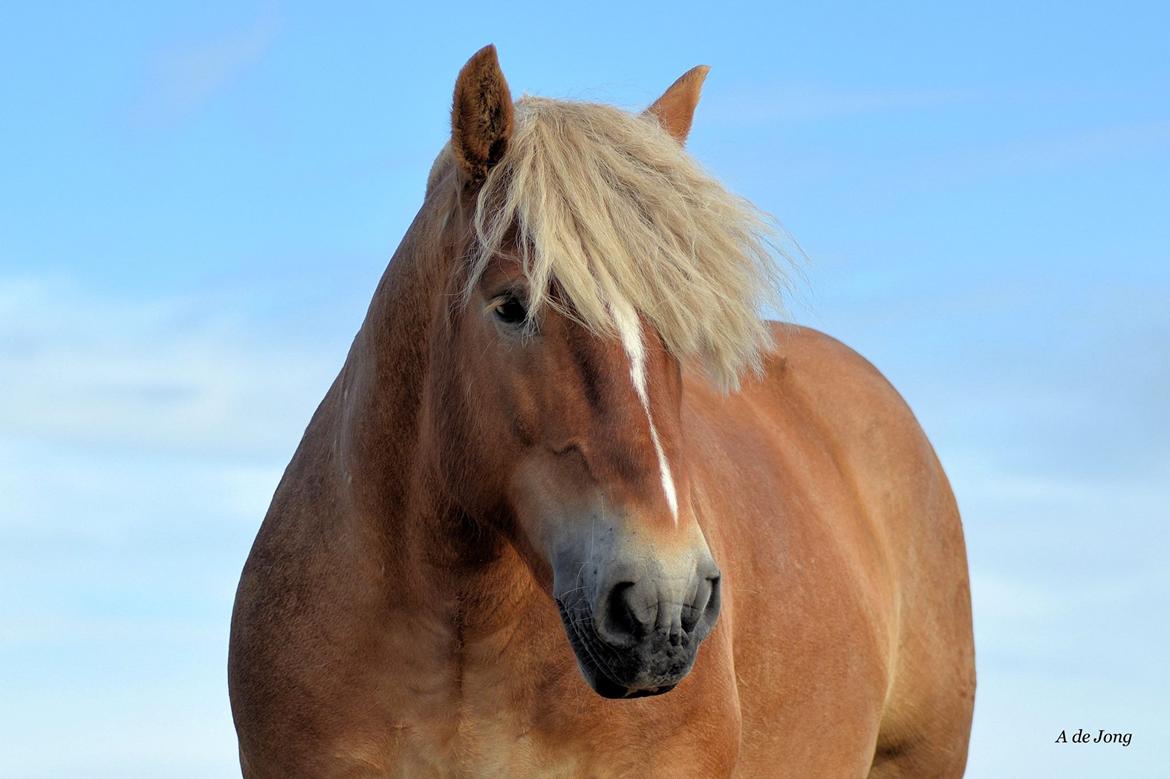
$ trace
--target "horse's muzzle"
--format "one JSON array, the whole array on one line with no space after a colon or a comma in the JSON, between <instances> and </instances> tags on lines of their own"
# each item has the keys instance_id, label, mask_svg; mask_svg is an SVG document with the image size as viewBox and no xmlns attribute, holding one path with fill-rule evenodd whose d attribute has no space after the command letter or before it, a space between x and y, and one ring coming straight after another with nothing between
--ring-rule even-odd
<instances>
[{"instance_id":1,"label":"horse's muzzle","mask_svg":"<svg viewBox=\"0 0 1170 779\"><path fill-rule=\"evenodd\" d=\"M618 565L597 587L577 586L556 597L563 624L585 679L598 694L608 698L629 698L660 694L672 690L692 669L700 642L708 635L717 620L720 604L720 573L707 555L684 581L663 576L658 565L631 567Z\"/></svg>"}]
</instances>

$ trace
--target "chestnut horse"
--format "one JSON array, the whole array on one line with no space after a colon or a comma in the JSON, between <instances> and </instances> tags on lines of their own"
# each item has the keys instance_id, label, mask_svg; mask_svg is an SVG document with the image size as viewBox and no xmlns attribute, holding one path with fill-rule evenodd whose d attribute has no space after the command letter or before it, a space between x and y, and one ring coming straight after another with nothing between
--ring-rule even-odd
<instances>
[{"instance_id":1,"label":"chestnut horse","mask_svg":"<svg viewBox=\"0 0 1170 779\"><path fill-rule=\"evenodd\" d=\"M909 408L872 365L835 340L811 330L760 321L779 281L763 215L709 178L683 150L706 67L688 72L641 116L598 105L529 98L514 103L490 45L467 62L456 83L451 137L429 176L424 204L389 265L342 370L316 411L274 497L241 576L232 622L228 680L243 772L246 777L823 777L961 776L965 766L975 684L968 573L959 515L944 472Z\"/></svg>"}]
</instances>

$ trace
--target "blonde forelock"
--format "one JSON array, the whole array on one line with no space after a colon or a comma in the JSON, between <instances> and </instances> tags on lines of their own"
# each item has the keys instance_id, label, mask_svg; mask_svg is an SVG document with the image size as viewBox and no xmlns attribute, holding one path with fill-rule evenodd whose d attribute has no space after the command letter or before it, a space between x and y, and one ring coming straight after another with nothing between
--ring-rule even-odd
<instances>
[{"instance_id":1,"label":"blonde forelock","mask_svg":"<svg viewBox=\"0 0 1170 779\"><path fill-rule=\"evenodd\" d=\"M653 118L602 105L527 97L517 102L516 125L504 157L489 173L479 193L473 218L476 243L467 279L468 295L493 257L514 252L529 283L529 314L536 319L546 305L574 318L601 335L614 334L616 307L629 305L656 327L668 349L681 359L697 361L714 381L726 389L737 387L743 372L760 370L764 352L771 347L770 333L760 314L763 307L779 307L784 278L776 265L775 222L745 199L732 194L706 173ZM555 282L560 295L550 293Z\"/></svg>"}]
</instances>

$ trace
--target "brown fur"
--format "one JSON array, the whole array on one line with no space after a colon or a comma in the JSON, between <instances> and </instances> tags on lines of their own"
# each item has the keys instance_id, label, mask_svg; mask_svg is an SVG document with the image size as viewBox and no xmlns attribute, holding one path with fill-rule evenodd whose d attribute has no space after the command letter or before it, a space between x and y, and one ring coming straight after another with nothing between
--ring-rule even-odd
<instances>
[{"instance_id":1,"label":"brown fur","mask_svg":"<svg viewBox=\"0 0 1170 779\"><path fill-rule=\"evenodd\" d=\"M451 112L453 151L458 162L466 172L468 183L475 184L482 182L493 165L501 159L506 149L506 141L512 134L514 119L514 109L509 89L500 72L495 46L489 45L477 52L464 67L459 75Z\"/></svg>"},{"instance_id":2,"label":"brown fur","mask_svg":"<svg viewBox=\"0 0 1170 779\"><path fill-rule=\"evenodd\" d=\"M656 117L667 131L680 145L684 144L690 132L694 113L700 98L702 86L710 69L707 65L701 65L693 68L677 79L665 93L648 108L645 112Z\"/></svg>"},{"instance_id":3,"label":"brown fur","mask_svg":"<svg viewBox=\"0 0 1170 779\"><path fill-rule=\"evenodd\" d=\"M475 189L512 121L497 106L508 95L492 51L476 55L458 79L451 151L435 165L424 204L385 273L343 368L313 417L273 499L241 578L232 624L228 679L245 777L453 776L830 777L960 776L965 764L975 682L966 559L958 512L941 466L908 407L872 365L829 337L796 326L771 326L777 348L737 394L724 395L677 358L643 317L650 406L679 490L679 520L667 515L642 409L629 386L629 364L619 344L548 307L535 335L512 339L492 318L497 292L526 284L520 265L503 257L485 268L466 304L459 304L472 235ZM669 694L630 700L601 699L583 682L552 601L547 539L564 530L551 517L590 494L623 511L620 525L649 557L674 560L705 544L723 571L723 609L690 674Z\"/></svg>"}]
</instances>

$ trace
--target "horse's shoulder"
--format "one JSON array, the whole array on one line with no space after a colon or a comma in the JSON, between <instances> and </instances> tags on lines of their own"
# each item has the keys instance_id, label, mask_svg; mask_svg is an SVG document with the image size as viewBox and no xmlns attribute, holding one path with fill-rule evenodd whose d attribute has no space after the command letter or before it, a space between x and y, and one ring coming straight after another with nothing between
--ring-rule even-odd
<instances>
[{"instance_id":1,"label":"horse's shoulder","mask_svg":"<svg viewBox=\"0 0 1170 779\"><path fill-rule=\"evenodd\" d=\"M855 390L883 391L882 386L888 391L893 389L874 365L857 351L836 338L813 328L790 323L770 322L775 346L765 363L764 377L818 384L844 385ZM868 386L874 381L879 386Z\"/></svg>"},{"instance_id":2,"label":"horse's shoulder","mask_svg":"<svg viewBox=\"0 0 1170 779\"><path fill-rule=\"evenodd\" d=\"M776 347L766 361L760 388L764 395L783 398L821 419L844 434L872 432L877 428L900 429L915 438L921 437L921 430L905 399L876 366L855 350L834 337L809 327L786 323L771 323Z\"/></svg>"},{"instance_id":3,"label":"horse's shoulder","mask_svg":"<svg viewBox=\"0 0 1170 779\"><path fill-rule=\"evenodd\" d=\"M709 421L716 435L725 434L742 423L761 418L771 418L782 424L806 429L810 427L852 450L858 436L871 436L876 429L895 430L925 440L912 413L900 394L878 369L862 355L839 340L815 329L790 323L769 322L775 346L766 354L759 373L745 375L738 392L724 396L698 373L689 376L687 401L688 411ZM747 427L760 432L753 421Z\"/></svg>"},{"instance_id":4,"label":"horse's shoulder","mask_svg":"<svg viewBox=\"0 0 1170 779\"><path fill-rule=\"evenodd\" d=\"M774 324L775 348L769 357L762 378L745 387L748 402L763 416L775 419L777 424L795 435L789 441L830 453L841 469L850 474L860 495L873 497L892 493L925 495L949 493L941 467L926 434L904 398L872 363L844 343L815 329L788 324Z\"/></svg>"}]
</instances>

